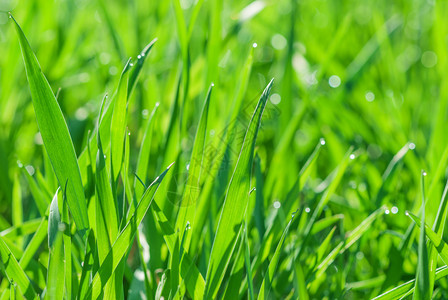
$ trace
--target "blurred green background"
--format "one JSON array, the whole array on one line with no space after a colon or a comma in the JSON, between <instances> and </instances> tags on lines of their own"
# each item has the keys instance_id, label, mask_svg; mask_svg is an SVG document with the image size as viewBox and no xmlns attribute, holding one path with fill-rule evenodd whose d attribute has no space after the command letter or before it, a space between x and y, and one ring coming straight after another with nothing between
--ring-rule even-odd
<instances>
[{"instance_id":1,"label":"blurred green background","mask_svg":"<svg viewBox=\"0 0 448 300\"><path fill-rule=\"evenodd\" d=\"M269 206L285 195L294 182L300 169L322 137L325 145L299 200L302 209L315 205L317 196L329 185L325 179L338 165L350 146L354 146L354 158L323 214L345 214L337 235L343 237L346 229L352 229L375 209L384 204L391 210L356 245L327 271L329 279L315 295L324 295L336 285L375 279L371 286L353 287L346 294L358 297L377 294L390 286L414 277L417 256L415 240L405 252L400 244L411 221L404 215L405 209L418 213L420 205L420 169L427 170L427 223L433 224L447 174L448 51L448 1L349 1L311 0L295 1L219 1L205 0L192 27L189 45L189 74L188 95L183 111L187 125L178 145L188 160L201 107L209 84L215 83L211 108L209 140L213 141L229 124L240 73L247 56L255 43L253 66L243 106L251 113L261 92L271 78L276 78L257 143L257 149L266 183L264 201ZM29 191L29 174L39 183L37 169L44 173L42 140L39 135L16 34L6 12L11 11L24 30L54 91L60 90L58 100L67 122L78 156L85 147L88 130L93 130L103 96L114 91L122 68L129 57L134 57L154 38L158 39L146 63L129 107L129 129L131 133L131 151L138 148L148 116L156 103L160 103L151 149L150 178L156 177L165 157L164 137L167 133L177 85L183 67L182 52L172 1L0 0L0 83L0 230L10 227L14 177L19 178L25 203L25 220L33 216L33 201ZM181 4L187 26L194 17L195 0L182 0ZM219 199L225 192L218 184L215 197ZM441 280L438 287L448 287L448 282ZM391 275L393 259L398 263ZM136 162L136 152L130 161Z\"/></svg>"}]
</instances>

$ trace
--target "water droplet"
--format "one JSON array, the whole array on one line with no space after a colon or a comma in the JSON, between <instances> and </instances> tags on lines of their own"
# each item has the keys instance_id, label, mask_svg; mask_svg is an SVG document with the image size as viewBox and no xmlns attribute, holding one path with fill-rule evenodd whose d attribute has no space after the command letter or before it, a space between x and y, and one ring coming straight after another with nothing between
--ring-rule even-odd
<instances>
[{"instance_id":1,"label":"water droplet","mask_svg":"<svg viewBox=\"0 0 448 300\"><path fill-rule=\"evenodd\" d=\"M33 176L35 172L35 170L33 166L29 165L25 167L25 168L29 174L29 175Z\"/></svg>"},{"instance_id":2,"label":"water droplet","mask_svg":"<svg viewBox=\"0 0 448 300\"><path fill-rule=\"evenodd\" d=\"M340 77L336 75L332 75L329 79L329 83L330 87L335 88L339 87L341 83L341 81Z\"/></svg>"},{"instance_id":3,"label":"water droplet","mask_svg":"<svg viewBox=\"0 0 448 300\"><path fill-rule=\"evenodd\" d=\"M279 209L281 207L281 203L279 201L275 201L273 204L274 208Z\"/></svg>"},{"instance_id":4,"label":"water droplet","mask_svg":"<svg viewBox=\"0 0 448 300\"><path fill-rule=\"evenodd\" d=\"M189 169L190 164L187 164L186 166L186 170L190 170Z\"/></svg>"},{"instance_id":5,"label":"water droplet","mask_svg":"<svg viewBox=\"0 0 448 300\"><path fill-rule=\"evenodd\" d=\"M323 145L327 144L326 143L325 139L323 138L320 139L320 144Z\"/></svg>"},{"instance_id":6,"label":"water droplet","mask_svg":"<svg viewBox=\"0 0 448 300\"><path fill-rule=\"evenodd\" d=\"M143 56L139 55L136 57L140 60L142 57Z\"/></svg>"},{"instance_id":7,"label":"water droplet","mask_svg":"<svg viewBox=\"0 0 448 300\"><path fill-rule=\"evenodd\" d=\"M258 46L257 43L254 42L252 46L254 47L252 48L256 48Z\"/></svg>"},{"instance_id":8,"label":"water droplet","mask_svg":"<svg viewBox=\"0 0 448 300\"><path fill-rule=\"evenodd\" d=\"M387 216L390 212L390 210L388 209L387 210L386 208L385 213Z\"/></svg>"},{"instance_id":9,"label":"water droplet","mask_svg":"<svg viewBox=\"0 0 448 300\"><path fill-rule=\"evenodd\" d=\"M397 214L398 212L398 208L395 206L394 205L391 209L392 214Z\"/></svg>"},{"instance_id":10,"label":"water droplet","mask_svg":"<svg viewBox=\"0 0 448 300\"><path fill-rule=\"evenodd\" d=\"M422 175L424 176L428 176L427 175L426 171L422 171Z\"/></svg>"},{"instance_id":11,"label":"water droplet","mask_svg":"<svg viewBox=\"0 0 448 300\"><path fill-rule=\"evenodd\" d=\"M215 130L213 129L211 130L210 131L210 136L214 136L215 134Z\"/></svg>"},{"instance_id":12,"label":"water droplet","mask_svg":"<svg viewBox=\"0 0 448 300\"><path fill-rule=\"evenodd\" d=\"M212 81L211 86L212 87L214 87L214 83Z\"/></svg>"},{"instance_id":13,"label":"water droplet","mask_svg":"<svg viewBox=\"0 0 448 300\"><path fill-rule=\"evenodd\" d=\"M407 210L405 213L406 216L409 216L409 212Z\"/></svg>"},{"instance_id":14,"label":"water droplet","mask_svg":"<svg viewBox=\"0 0 448 300\"><path fill-rule=\"evenodd\" d=\"M143 109L142 112L142 116L145 120L149 114L149 111L147 109Z\"/></svg>"},{"instance_id":15,"label":"water droplet","mask_svg":"<svg viewBox=\"0 0 448 300\"><path fill-rule=\"evenodd\" d=\"M63 223L59 223L58 226L58 230L61 231L65 231L66 227L67 226Z\"/></svg>"},{"instance_id":16,"label":"water droplet","mask_svg":"<svg viewBox=\"0 0 448 300\"><path fill-rule=\"evenodd\" d=\"M408 146L410 150L414 150L416 146L415 144L411 142L410 144L409 142L409 146Z\"/></svg>"},{"instance_id":17,"label":"water droplet","mask_svg":"<svg viewBox=\"0 0 448 300\"><path fill-rule=\"evenodd\" d=\"M130 63L129 66L132 67L135 65L132 63Z\"/></svg>"},{"instance_id":18,"label":"water droplet","mask_svg":"<svg viewBox=\"0 0 448 300\"><path fill-rule=\"evenodd\" d=\"M37 132L34 137L34 141L36 145L43 145L43 142L42 137L40 132Z\"/></svg>"},{"instance_id":19,"label":"water droplet","mask_svg":"<svg viewBox=\"0 0 448 300\"><path fill-rule=\"evenodd\" d=\"M17 160L17 164L19 168L22 168L23 166L22 162L19 160Z\"/></svg>"},{"instance_id":20,"label":"water droplet","mask_svg":"<svg viewBox=\"0 0 448 300\"><path fill-rule=\"evenodd\" d=\"M305 210L306 213L309 213L310 212L310 208L308 207L306 207Z\"/></svg>"},{"instance_id":21,"label":"water droplet","mask_svg":"<svg viewBox=\"0 0 448 300\"><path fill-rule=\"evenodd\" d=\"M275 93L271 95L270 100L272 104L276 105L280 103L281 101L281 96L279 94Z\"/></svg>"},{"instance_id":22,"label":"water droplet","mask_svg":"<svg viewBox=\"0 0 448 300\"><path fill-rule=\"evenodd\" d=\"M161 104L159 102L156 102L155 106L157 107Z\"/></svg>"},{"instance_id":23,"label":"water droplet","mask_svg":"<svg viewBox=\"0 0 448 300\"><path fill-rule=\"evenodd\" d=\"M128 132L128 136L132 135L131 134L131 132Z\"/></svg>"},{"instance_id":24,"label":"water droplet","mask_svg":"<svg viewBox=\"0 0 448 300\"><path fill-rule=\"evenodd\" d=\"M352 154L348 157L352 160L354 160L356 158L355 154Z\"/></svg>"},{"instance_id":25,"label":"water droplet","mask_svg":"<svg viewBox=\"0 0 448 300\"><path fill-rule=\"evenodd\" d=\"M271 39L271 45L277 50L281 50L285 48L287 44L287 40L286 39L283 35L279 34L275 34Z\"/></svg>"},{"instance_id":26,"label":"water droplet","mask_svg":"<svg viewBox=\"0 0 448 300\"><path fill-rule=\"evenodd\" d=\"M356 259L358 260L362 260L364 257L364 253L360 251L356 253Z\"/></svg>"},{"instance_id":27,"label":"water droplet","mask_svg":"<svg viewBox=\"0 0 448 300\"><path fill-rule=\"evenodd\" d=\"M368 102L373 102L375 99L375 94L373 92L369 91L367 93L366 91L365 98Z\"/></svg>"},{"instance_id":28,"label":"water droplet","mask_svg":"<svg viewBox=\"0 0 448 300\"><path fill-rule=\"evenodd\" d=\"M106 159L106 155L104 153L104 159Z\"/></svg>"},{"instance_id":29,"label":"water droplet","mask_svg":"<svg viewBox=\"0 0 448 300\"><path fill-rule=\"evenodd\" d=\"M187 221L185 230L190 230L191 228L190 222L188 221Z\"/></svg>"}]
</instances>

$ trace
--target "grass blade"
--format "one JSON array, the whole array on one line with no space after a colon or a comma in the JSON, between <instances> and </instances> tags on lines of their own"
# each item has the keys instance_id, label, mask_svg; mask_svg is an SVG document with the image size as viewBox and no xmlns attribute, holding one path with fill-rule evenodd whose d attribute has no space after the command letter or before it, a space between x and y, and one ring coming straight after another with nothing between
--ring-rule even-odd
<instances>
[{"instance_id":1,"label":"grass blade","mask_svg":"<svg viewBox=\"0 0 448 300\"><path fill-rule=\"evenodd\" d=\"M230 181L213 244L207 271L205 297L206 299L215 298L216 295L234 250L240 227L244 217L249 198L251 172L256 138L261 121L262 113L265 107L273 83L272 79L261 96L248 127L235 170Z\"/></svg>"},{"instance_id":2,"label":"grass blade","mask_svg":"<svg viewBox=\"0 0 448 300\"><path fill-rule=\"evenodd\" d=\"M59 188L55 194L50 206L48 225L48 234L49 258L47 276L46 299L62 299L64 294L65 276L64 271L64 254L63 235L61 231L61 218L58 205L58 196Z\"/></svg>"},{"instance_id":3,"label":"grass blade","mask_svg":"<svg viewBox=\"0 0 448 300\"><path fill-rule=\"evenodd\" d=\"M27 299L38 299L37 295L30 281L27 276L23 270L20 266L16 259L7 246L2 238L0 236L0 266L2 271L7 279L11 283L17 284L23 296Z\"/></svg>"},{"instance_id":4,"label":"grass blade","mask_svg":"<svg viewBox=\"0 0 448 300\"><path fill-rule=\"evenodd\" d=\"M189 166L189 170L186 184L177 218L175 230L182 232L189 222L191 227L194 227L196 210L196 202L199 195L201 171L203 167L203 161L206 154L204 150L206 137L208 115L210 100L213 84L210 85L203 108L195 138ZM191 234L186 236L184 243L184 248L188 250L191 239Z\"/></svg>"},{"instance_id":5,"label":"grass blade","mask_svg":"<svg viewBox=\"0 0 448 300\"><path fill-rule=\"evenodd\" d=\"M270 261L269 265L262 282L258 296L258 299L270 299L273 298L269 296L272 284L276 269L280 259L280 256L286 236L292 223L297 219L300 214L296 212L291 219L287 225L278 244L273 256Z\"/></svg>"},{"instance_id":6,"label":"grass blade","mask_svg":"<svg viewBox=\"0 0 448 300\"><path fill-rule=\"evenodd\" d=\"M50 159L52 166L60 185L64 185L68 181L67 194L69 207L78 230L86 230L89 226L86 202L79 168L76 155L69 131L60 107L46 78L42 72L36 57L31 48L22 30L14 18L13 18L22 51L22 54L30 89L36 117L44 145Z\"/></svg>"},{"instance_id":7,"label":"grass blade","mask_svg":"<svg viewBox=\"0 0 448 300\"><path fill-rule=\"evenodd\" d=\"M152 202L154 195L163 179L171 166L171 165L160 175L154 181L146 190L135 211L122 231L121 231L108 254L95 275L87 293L85 297L96 299L100 296L104 287L122 259L132 245L132 242L139 225L143 219Z\"/></svg>"},{"instance_id":8,"label":"grass blade","mask_svg":"<svg viewBox=\"0 0 448 300\"><path fill-rule=\"evenodd\" d=\"M429 269L428 252L426 244L425 225L425 195L424 176L426 176L426 172L422 171L421 179L422 199L422 215L420 229L420 236L418 250L418 261L416 278L415 289L413 299L419 299L423 300L430 299L432 292L429 288Z\"/></svg>"}]
</instances>

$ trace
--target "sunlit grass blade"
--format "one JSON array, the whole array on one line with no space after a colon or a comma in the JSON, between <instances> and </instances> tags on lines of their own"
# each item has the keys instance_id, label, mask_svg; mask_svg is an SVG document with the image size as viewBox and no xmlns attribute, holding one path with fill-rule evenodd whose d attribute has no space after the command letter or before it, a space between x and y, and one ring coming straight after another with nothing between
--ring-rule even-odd
<instances>
[{"instance_id":1,"label":"sunlit grass blade","mask_svg":"<svg viewBox=\"0 0 448 300\"><path fill-rule=\"evenodd\" d=\"M61 217L58 204L58 196L59 188L55 194L50 206L48 225L48 234L49 258L47 276L47 282L45 298L48 299L62 299L64 294L65 276L63 235L61 229L63 225L61 221Z\"/></svg>"},{"instance_id":2,"label":"sunlit grass blade","mask_svg":"<svg viewBox=\"0 0 448 300\"><path fill-rule=\"evenodd\" d=\"M375 211L370 215L359 225L357 227L347 234L345 241L339 243L327 256L317 267L316 270L315 278L318 278L324 274L330 264L332 264L337 256L345 251L352 246L355 242L361 238L364 233L370 229L373 222L380 216L385 212L385 208L381 207Z\"/></svg>"},{"instance_id":3,"label":"sunlit grass blade","mask_svg":"<svg viewBox=\"0 0 448 300\"><path fill-rule=\"evenodd\" d=\"M373 300L388 300L399 299L410 292L413 292L415 284L415 279L413 279L392 289L372 299ZM445 266L441 267L436 270L435 281L436 281L447 276L448 276L448 266Z\"/></svg>"},{"instance_id":4,"label":"sunlit grass blade","mask_svg":"<svg viewBox=\"0 0 448 300\"><path fill-rule=\"evenodd\" d=\"M432 292L429 288L429 269L428 252L426 243L425 224L425 191L424 178L427 174L422 170L421 180L422 198L422 207L421 211L422 215L420 226L420 235L418 249L418 261L415 288L413 299L424 300L431 298Z\"/></svg>"},{"instance_id":5,"label":"sunlit grass blade","mask_svg":"<svg viewBox=\"0 0 448 300\"><path fill-rule=\"evenodd\" d=\"M124 147L123 147L126 129L127 110L128 92L128 87L129 71L131 67L130 58L124 67L116 94L112 103L113 108L110 133L111 131L111 170L113 182L112 188L115 189L114 185L115 185L121 170L123 159Z\"/></svg>"},{"instance_id":6,"label":"sunlit grass blade","mask_svg":"<svg viewBox=\"0 0 448 300\"><path fill-rule=\"evenodd\" d=\"M17 284L23 296L27 299L39 299L30 281L25 273L1 237L0 238L0 267L3 274L8 280L11 283Z\"/></svg>"},{"instance_id":7,"label":"sunlit grass blade","mask_svg":"<svg viewBox=\"0 0 448 300\"><path fill-rule=\"evenodd\" d=\"M204 156L206 155L205 150L205 144L207 129L208 112L210 104L210 100L213 84L209 88L205 101L200 119L193 146L191 157L189 164L188 175L176 222L175 230L182 232L189 222L191 227L195 227L195 222L197 201L199 197L201 172L203 167ZM187 235L184 244L184 248L188 249L192 235Z\"/></svg>"},{"instance_id":8,"label":"sunlit grass blade","mask_svg":"<svg viewBox=\"0 0 448 300\"><path fill-rule=\"evenodd\" d=\"M54 171L62 187L68 179L68 185L67 194L69 207L78 230L86 230L89 226L86 202L79 168L76 155L69 131L60 107L46 78L42 72L39 63L18 23L13 19L19 39L28 80L37 121L43 141Z\"/></svg>"},{"instance_id":9,"label":"sunlit grass blade","mask_svg":"<svg viewBox=\"0 0 448 300\"><path fill-rule=\"evenodd\" d=\"M162 174L158 176L146 190L135 211L128 222L115 241L111 249L95 275L85 297L95 299L101 295L104 287L113 274L123 257L129 250L132 245L133 238L139 226L151 204L154 196L160 184L171 166L171 164Z\"/></svg>"},{"instance_id":10,"label":"sunlit grass blade","mask_svg":"<svg viewBox=\"0 0 448 300\"><path fill-rule=\"evenodd\" d=\"M155 115L159 106L157 102L147 122L142 141L140 147L137 163L136 170L136 174L141 180L145 180L147 176L147 172L149 160L151 143L153 131ZM139 181L135 179L134 186L135 199L139 199L143 193L144 189L143 185L138 182Z\"/></svg>"},{"instance_id":11,"label":"sunlit grass blade","mask_svg":"<svg viewBox=\"0 0 448 300\"><path fill-rule=\"evenodd\" d=\"M290 227L293 222L297 219L300 214L296 212L288 223L277 246L273 256L269 263L268 269L267 269L262 282L258 295L258 299L271 299L270 293L274 276L275 276L276 270L280 259L280 255L282 250L285 239L288 233Z\"/></svg>"},{"instance_id":12,"label":"sunlit grass blade","mask_svg":"<svg viewBox=\"0 0 448 300\"><path fill-rule=\"evenodd\" d=\"M201 274L197 268L189 254L184 252L182 262L181 260L180 273L182 278L190 295L191 295L193 299L202 299L204 293L205 287L205 282ZM158 223L163 233L166 244L171 254L174 251L175 243L175 232L173 227L161 209L158 207L156 201L152 205L153 209L152 209L154 216Z\"/></svg>"},{"instance_id":13,"label":"sunlit grass blade","mask_svg":"<svg viewBox=\"0 0 448 300\"><path fill-rule=\"evenodd\" d=\"M304 249L313 228L324 207L328 202L338 186L348 165L350 161L350 156L353 150L353 147L351 147L347 152L342 161L334 172L332 176L331 181L329 185L317 205L313 212L312 216L308 222L303 234L304 236L303 240L300 247L299 256Z\"/></svg>"},{"instance_id":14,"label":"sunlit grass blade","mask_svg":"<svg viewBox=\"0 0 448 300\"><path fill-rule=\"evenodd\" d=\"M448 264L448 244L445 243L442 238L437 235L426 223L425 225L425 233L428 238L433 244L443 261L447 264ZM422 226L422 220L410 212L407 212L407 215L414 221L417 226Z\"/></svg>"},{"instance_id":15,"label":"sunlit grass blade","mask_svg":"<svg viewBox=\"0 0 448 300\"><path fill-rule=\"evenodd\" d=\"M273 83L272 79L262 94L248 127L235 170L230 181L225 200L223 206L211 252L210 259L207 270L205 297L206 299L215 297L233 253L241 224L245 215L249 197L251 172L256 138L261 121L262 113L265 107Z\"/></svg>"}]
</instances>

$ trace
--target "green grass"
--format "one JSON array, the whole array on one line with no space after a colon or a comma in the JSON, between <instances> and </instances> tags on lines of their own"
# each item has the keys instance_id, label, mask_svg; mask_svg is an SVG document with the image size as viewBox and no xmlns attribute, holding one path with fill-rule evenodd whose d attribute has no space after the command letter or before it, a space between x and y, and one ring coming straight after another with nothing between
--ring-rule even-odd
<instances>
[{"instance_id":1,"label":"green grass","mask_svg":"<svg viewBox=\"0 0 448 300\"><path fill-rule=\"evenodd\" d=\"M448 299L447 193L448 139L445 133L448 105L447 1L224 1L220 0L126 1L0 1L0 278L0 299L11 299L306 299Z\"/></svg>"}]
</instances>

